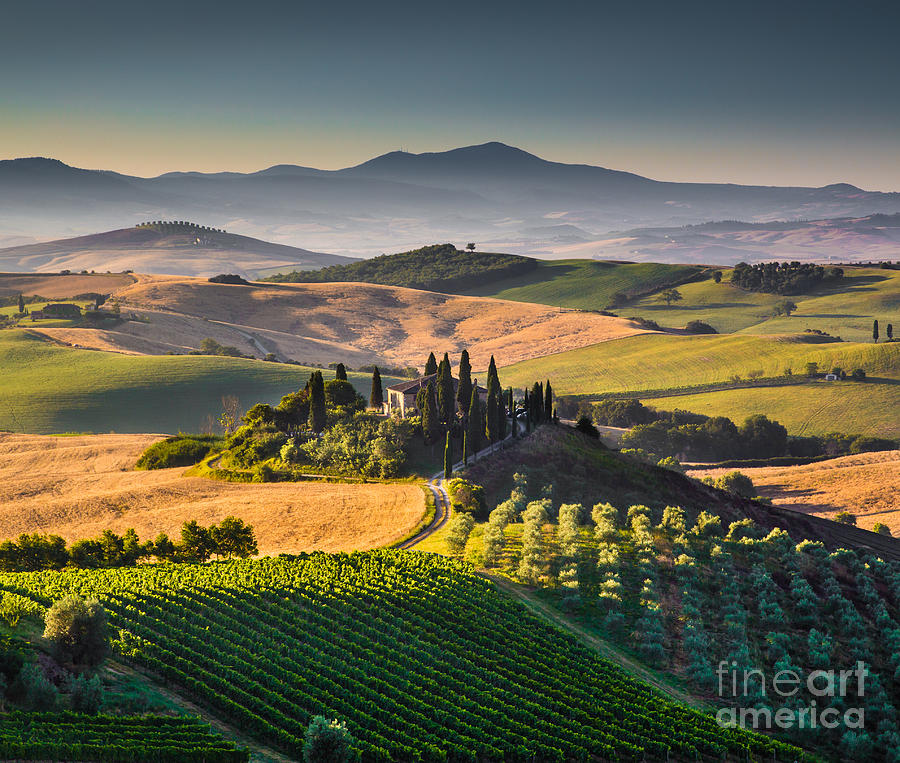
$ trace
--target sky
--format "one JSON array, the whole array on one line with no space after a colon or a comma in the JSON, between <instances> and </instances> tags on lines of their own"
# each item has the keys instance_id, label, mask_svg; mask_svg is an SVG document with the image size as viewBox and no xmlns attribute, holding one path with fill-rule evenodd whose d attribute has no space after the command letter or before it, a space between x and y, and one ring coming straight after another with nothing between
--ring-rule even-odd
<instances>
[{"instance_id":1,"label":"sky","mask_svg":"<svg viewBox=\"0 0 900 763\"><path fill-rule=\"evenodd\" d=\"M102 0L33 0L5 4L0 32L0 158L47 155L73 165L150 176L173 170L252 171L283 162L330 169L353 165L390 150L435 151L497 139L556 161L594 164L666 180L816 186L845 181L870 190L900 190L900 3L820 0L739 1L648 0L575 2L357 2L198 1L138 3Z\"/></svg>"}]
</instances>

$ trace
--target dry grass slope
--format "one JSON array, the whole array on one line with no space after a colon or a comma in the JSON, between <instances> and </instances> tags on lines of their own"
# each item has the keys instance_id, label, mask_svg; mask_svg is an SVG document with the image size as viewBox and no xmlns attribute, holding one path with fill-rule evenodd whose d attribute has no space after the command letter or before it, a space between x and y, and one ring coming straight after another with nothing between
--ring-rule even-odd
<instances>
[{"instance_id":1,"label":"dry grass slope","mask_svg":"<svg viewBox=\"0 0 900 763\"><path fill-rule=\"evenodd\" d=\"M858 526L870 530L876 522L886 524L895 536L900 535L900 492L896 489L900 479L900 450L846 456L802 466L753 468L740 470L752 479L760 494L773 500L774 504L786 508L832 519L839 511L849 511L858 517ZM727 470L697 470L689 473L693 477L717 476Z\"/></svg>"},{"instance_id":2,"label":"dry grass slope","mask_svg":"<svg viewBox=\"0 0 900 763\"><path fill-rule=\"evenodd\" d=\"M134 471L130 470L142 450L160 438L155 435L103 435L60 437L0 434L0 539L36 531L60 534L69 541L97 535L108 527L120 533L132 526L142 538L154 537L162 531L176 538L182 522L194 518L204 525L217 522L228 515L237 515L254 526L261 554L293 553L316 550L335 551L361 550L385 545L405 535L421 520L424 511L422 490L414 484L235 484L181 476L185 470Z\"/></svg>"}]
</instances>

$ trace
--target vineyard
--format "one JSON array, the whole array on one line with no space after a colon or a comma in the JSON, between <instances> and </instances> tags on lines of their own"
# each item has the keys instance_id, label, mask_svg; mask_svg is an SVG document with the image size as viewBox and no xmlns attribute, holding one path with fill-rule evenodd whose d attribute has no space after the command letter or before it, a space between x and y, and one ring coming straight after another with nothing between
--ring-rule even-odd
<instances>
[{"instance_id":1,"label":"vineyard","mask_svg":"<svg viewBox=\"0 0 900 763\"><path fill-rule=\"evenodd\" d=\"M482 530L456 546L490 570L541 588L541 595L591 629L618 643L650 666L674 674L700 696L721 701L723 709L748 707L792 718L793 729L780 729L784 739L837 760L900 760L900 735L896 709L900 704L900 562L886 562L864 552L842 549L830 553L820 542L795 542L782 530L765 531L746 518L723 528L720 518L702 511L691 519L677 506L654 511L638 504L623 512L603 502L590 509L578 504L553 504L553 485L528 486L523 474L517 475L511 496L493 510ZM846 691L823 696L806 682L819 671L851 670L862 663L868 672L863 685L853 682ZM788 699L767 691L760 678L794 670L804 685ZM838 724L800 727L801 711L813 707ZM732 677L749 674L755 677L745 691L732 692ZM863 727L846 714L851 707L862 710ZM717 671L724 662L724 677Z\"/></svg>"},{"instance_id":2,"label":"vineyard","mask_svg":"<svg viewBox=\"0 0 900 763\"><path fill-rule=\"evenodd\" d=\"M0 575L0 591L17 593L45 605L67 592L96 597L105 605L118 636L113 645L123 655L159 675L247 733L299 760L304 731L314 715L345 720L362 761L515 761L719 759L797 760L800 751L768 737L718 726L713 718L671 701L604 660L572 638L534 616L464 564L441 557L395 550L352 554L319 554L190 565L159 565L109 570L71 570Z\"/></svg>"},{"instance_id":3,"label":"vineyard","mask_svg":"<svg viewBox=\"0 0 900 763\"><path fill-rule=\"evenodd\" d=\"M110 762L143 760L161 763L236 763L250 760L248 751L235 749L234 745L211 731L209 726L198 719L159 716L141 717L90 716L73 713L31 713L13 712L0 716L0 760L84 760Z\"/></svg>"}]
</instances>

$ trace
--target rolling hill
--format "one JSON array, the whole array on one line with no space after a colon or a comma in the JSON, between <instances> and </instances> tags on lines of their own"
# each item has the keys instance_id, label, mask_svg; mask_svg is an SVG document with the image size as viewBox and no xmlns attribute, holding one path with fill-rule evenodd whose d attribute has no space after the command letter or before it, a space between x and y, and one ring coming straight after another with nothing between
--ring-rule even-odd
<instances>
[{"instance_id":1,"label":"rolling hill","mask_svg":"<svg viewBox=\"0 0 900 763\"><path fill-rule=\"evenodd\" d=\"M635 255L610 254L602 242L611 243L606 231L702 223L712 220L740 219L755 222L790 219L819 219L900 213L900 194L871 192L840 183L819 188L795 188L663 182L603 167L553 162L496 141L444 152L415 154L392 152L353 167L330 171L281 164L252 174L179 172L148 178L74 168L55 160L36 158L1 161L0 169L0 236L73 235L111 227L124 220L199 218L230 230L328 251L369 255L412 248L424 241L489 242L493 250L558 257L589 256L635 260ZM721 256L677 257L681 260L730 262L727 245L720 245ZM856 257L856 246L841 244L845 258ZM566 250L574 235L576 248Z\"/></svg>"},{"instance_id":2,"label":"rolling hill","mask_svg":"<svg viewBox=\"0 0 900 763\"><path fill-rule=\"evenodd\" d=\"M150 273L210 276L220 273L234 273L253 278L258 270L286 265L298 270L318 268L329 265L353 262L352 258L319 253L273 243L189 223L166 224L142 225L74 238L0 249L0 270L15 271L136 271Z\"/></svg>"}]
</instances>

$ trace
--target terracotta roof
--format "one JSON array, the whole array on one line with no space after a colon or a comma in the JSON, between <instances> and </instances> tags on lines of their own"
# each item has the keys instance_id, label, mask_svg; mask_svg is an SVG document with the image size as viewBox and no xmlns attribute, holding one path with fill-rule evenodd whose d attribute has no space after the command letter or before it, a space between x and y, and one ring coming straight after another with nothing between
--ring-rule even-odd
<instances>
[{"instance_id":1,"label":"terracotta roof","mask_svg":"<svg viewBox=\"0 0 900 763\"><path fill-rule=\"evenodd\" d=\"M406 393L418 392L419 389L427 386L428 382L434 380L436 385L436 380L437 374L427 375L416 379L403 382L387 387L387 391L392 391ZM452 376L454 391L458 388L458 379ZM484 388L478 385L479 392L486 391Z\"/></svg>"}]
</instances>

